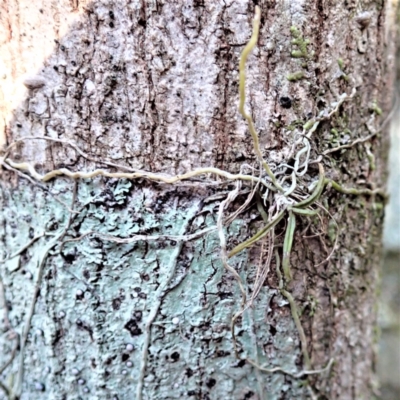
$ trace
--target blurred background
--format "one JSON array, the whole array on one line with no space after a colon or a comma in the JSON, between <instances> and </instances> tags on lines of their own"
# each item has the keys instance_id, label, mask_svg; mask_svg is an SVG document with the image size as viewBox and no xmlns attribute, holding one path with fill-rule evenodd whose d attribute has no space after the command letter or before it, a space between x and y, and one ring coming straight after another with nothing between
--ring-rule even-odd
<instances>
[{"instance_id":1,"label":"blurred background","mask_svg":"<svg viewBox=\"0 0 400 400\"><path fill-rule=\"evenodd\" d=\"M391 126L391 147L389 161L389 176L388 189L390 196L390 200L386 208L385 219L384 244L384 259L380 295L379 320L380 334L378 356L378 370L380 381L380 400L400 400L400 112L398 99ZM400 79L400 54L398 56L397 95L399 99Z\"/></svg>"}]
</instances>

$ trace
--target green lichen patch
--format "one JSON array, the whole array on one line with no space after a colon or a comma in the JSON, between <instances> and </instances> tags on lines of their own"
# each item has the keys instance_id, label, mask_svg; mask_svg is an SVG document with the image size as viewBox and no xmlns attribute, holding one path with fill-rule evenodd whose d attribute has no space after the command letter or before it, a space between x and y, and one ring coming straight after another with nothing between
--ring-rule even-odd
<instances>
[{"instance_id":1,"label":"green lichen patch","mask_svg":"<svg viewBox=\"0 0 400 400\"><path fill-rule=\"evenodd\" d=\"M292 73L286 76L286 79L291 82L294 82L302 79L306 76L305 75L303 71L299 71Z\"/></svg>"},{"instance_id":2,"label":"green lichen patch","mask_svg":"<svg viewBox=\"0 0 400 400\"><path fill-rule=\"evenodd\" d=\"M382 110L378 105L376 100L375 100L371 103L370 108L370 110L374 112L376 114L380 116L381 114L382 116Z\"/></svg>"},{"instance_id":3,"label":"green lichen patch","mask_svg":"<svg viewBox=\"0 0 400 400\"><path fill-rule=\"evenodd\" d=\"M307 47L310 43L309 39L304 39L297 27L293 26L290 29L291 34L293 38L291 42L294 46L298 47L297 48L291 51L291 56L294 58L302 58L309 59L312 55L308 53L308 51Z\"/></svg>"},{"instance_id":4,"label":"green lichen patch","mask_svg":"<svg viewBox=\"0 0 400 400\"><path fill-rule=\"evenodd\" d=\"M341 72L340 77L341 78L345 80L347 83L349 80L349 78L345 71L345 68L343 59L339 58L338 60L337 58L337 62Z\"/></svg>"}]
</instances>

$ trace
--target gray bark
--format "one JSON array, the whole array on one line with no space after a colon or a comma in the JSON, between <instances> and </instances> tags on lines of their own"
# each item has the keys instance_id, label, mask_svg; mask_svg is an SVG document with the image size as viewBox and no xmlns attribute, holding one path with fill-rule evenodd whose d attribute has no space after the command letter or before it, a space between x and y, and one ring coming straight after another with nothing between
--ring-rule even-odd
<instances>
[{"instance_id":1,"label":"gray bark","mask_svg":"<svg viewBox=\"0 0 400 400\"><path fill-rule=\"evenodd\" d=\"M232 318L241 308L242 298L237 280L221 263L220 238L216 230L188 241L176 238L216 226L220 204L235 187L232 181L209 175L172 185L141 179L110 179L102 176L74 180L61 175L45 183L37 181L29 172L11 168L5 159L1 173L0 275L0 367L3 396L22 399L308 399L371 399L376 394L375 363L375 311L384 200L379 196L348 196L326 187L320 199L319 216L298 218L291 260L293 279L287 286L297 305L311 360L308 366L290 304L279 288L275 254L268 246L268 236L229 261L251 295L259 267L270 267L258 297L235 324L238 352L236 357L230 328ZM260 174L247 126L238 112L238 63L241 52L250 38L254 6L252 1L61 1L43 4L16 0L2 5L1 49L5 71L0 88L3 101L1 116L4 148L22 138L6 155L10 161L30 163L40 174L64 167L76 172L102 168L111 172L139 170L173 175L211 166L233 173ZM327 176L345 187L372 188L384 187L387 137L381 127L390 108L393 73L393 20L396 1L259 1L262 13L259 41L247 63L247 108L254 118L264 158L276 173L281 163L293 163L292 149L304 125L325 110L330 112L345 92L349 98L312 133L309 169L298 185L310 188L318 179L317 159L324 164ZM224 228L228 251L265 226L253 199L245 211ZM228 217L244 203L253 186L244 182L237 197L224 214ZM274 245L280 255L287 218L276 227ZM321 157L322 153L382 131L367 141ZM248 360L293 373L266 373L254 367ZM329 368L318 374L300 375L303 370L322 369L332 360ZM297 28L299 40L309 40L309 44L294 43L293 27ZM60 141L28 139L46 136ZM140 240L120 241L141 234Z\"/></svg>"}]
</instances>

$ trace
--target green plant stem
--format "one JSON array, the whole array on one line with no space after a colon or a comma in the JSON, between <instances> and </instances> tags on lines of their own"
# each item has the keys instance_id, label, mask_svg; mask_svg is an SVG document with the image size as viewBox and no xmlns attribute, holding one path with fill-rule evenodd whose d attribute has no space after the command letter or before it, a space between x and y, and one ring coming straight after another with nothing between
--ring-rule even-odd
<instances>
[{"instance_id":1,"label":"green plant stem","mask_svg":"<svg viewBox=\"0 0 400 400\"><path fill-rule=\"evenodd\" d=\"M263 166L267 174L271 179L276 188L283 192L282 186L277 181L275 176L267 163L264 159L262 155L259 143L259 139L251 115L247 114L244 108L246 95L245 93L246 75L246 62L249 55L257 43L258 39L261 14L260 8L256 5L255 10L255 16L253 20L253 30L251 38L243 50L241 54L239 65L239 112L247 121L249 130L252 137L254 150L258 159Z\"/></svg>"}]
</instances>

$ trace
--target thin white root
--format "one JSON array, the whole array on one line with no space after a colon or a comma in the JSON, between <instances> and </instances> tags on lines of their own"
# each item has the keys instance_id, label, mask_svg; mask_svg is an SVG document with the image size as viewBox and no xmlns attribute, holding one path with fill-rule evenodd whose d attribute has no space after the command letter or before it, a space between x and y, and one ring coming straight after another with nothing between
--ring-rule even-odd
<instances>
[{"instance_id":1,"label":"thin white root","mask_svg":"<svg viewBox=\"0 0 400 400\"><path fill-rule=\"evenodd\" d=\"M77 171L73 172L66 168L63 168L51 171L43 175L39 174L31 164L25 162L23 163L17 163L9 159L4 159L4 157L0 159L0 164L7 164L15 169L29 172L32 177L38 181L46 182L58 176L64 176L76 179L80 178L85 179L101 176L112 178L135 180L135 179L144 178L152 181L173 184L183 180L187 180L201 175L212 174L234 181L248 181L261 184L271 190L276 190L263 179L249 175L241 174L233 174L217 168L211 167L207 167L194 170L181 175L172 176L144 171L130 172L117 172L113 173L102 169L97 169L90 172Z\"/></svg>"},{"instance_id":2,"label":"thin white root","mask_svg":"<svg viewBox=\"0 0 400 400\"><path fill-rule=\"evenodd\" d=\"M284 374L288 375L296 379L298 379L304 376L311 375L320 374L329 371L333 364L334 360L335 359L331 358L328 363L325 367L321 369L311 370L304 370L297 373L285 370L279 367L277 367L269 369L259 365L254 362L254 361L247 359L248 362L256 368L266 373L273 373L280 372Z\"/></svg>"}]
</instances>

